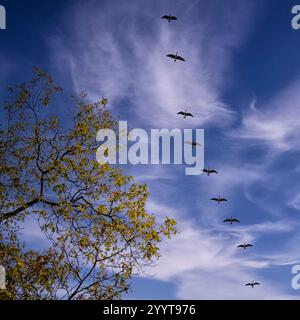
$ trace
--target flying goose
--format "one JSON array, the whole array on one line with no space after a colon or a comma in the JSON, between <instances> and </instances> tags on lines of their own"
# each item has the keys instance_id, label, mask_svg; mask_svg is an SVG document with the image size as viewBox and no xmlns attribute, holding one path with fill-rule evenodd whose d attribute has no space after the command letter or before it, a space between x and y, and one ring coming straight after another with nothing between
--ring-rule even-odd
<instances>
[{"instance_id":1,"label":"flying goose","mask_svg":"<svg viewBox=\"0 0 300 320\"><path fill-rule=\"evenodd\" d=\"M243 248L245 250L249 247L253 247L253 245L252 244L248 244L244 243L245 244L238 245L237 248Z\"/></svg>"},{"instance_id":2,"label":"flying goose","mask_svg":"<svg viewBox=\"0 0 300 320\"><path fill-rule=\"evenodd\" d=\"M252 283L248 283L244 285L247 286L251 286L253 289L256 285L260 285L260 283L252 281Z\"/></svg>"},{"instance_id":3,"label":"flying goose","mask_svg":"<svg viewBox=\"0 0 300 320\"><path fill-rule=\"evenodd\" d=\"M207 174L207 176L208 176L214 173L217 174L219 173L216 171L216 170L208 168L207 169L205 168L204 167L203 172Z\"/></svg>"},{"instance_id":4,"label":"flying goose","mask_svg":"<svg viewBox=\"0 0 300 320\"><path fill-rule=\"evenodd\" d=\"M193 142L187 141L184 143L192 145L192 147L202 146L200 145L202 144L195 142L197 141L191 141Z\"/></svg>"},{"instance_id":5,"label":"flying goose","mask_svg":"<svg viewBox=\"0 0 300 320\"><path fill-rule=\"evenodd\" d=\"M176 114L181 115L182 115L185 120L187 117L194 117L192 113L188 112L187 111L186 109L185 111L181 111Z\"/></svg>"},{"instance_id":6,"label":"flying goose","mask_svg":"<svg viewBox=\"0 0 300 320\"><path fill-rule=\"evenodd\" d=\"M167 57L172 58L174 61L175 63L177 60L184 61L185 61L185 59L177 54L179 53L177 51L176 54L168 54Z\"/></svg>"},{"instance_id":7,"label":"flying goose","mask_svg":"<svg viewBox=\"0 0 300 320\"><path fill-rule=\"evenodd\" d=\"M211 198L210 200L218 202L219 205L222 201L223 202L229 201L227 199L223 198L221 198L220 195L218 198L214 197L216 198Z\"/></svg>"},{"instance_id":8,"label":"flying goose","mask_svg":"<svg viewBox=\"0 0 300 320\"><path fill-rule=\"evenodd\" d=\"M173 21L178 20L176 16L172 16L171 14L169 15L165 15L162 17L160 18L165 19L170 23L173 19Z\"/></svg>"},{"instance_id":9,"label":"flying goose","mask_svg":"<svg viewBox=\"0 0 300 320\"><path fill-rule=\"evenodd\" d=\"M234 223L239 223L241 222L237 219L231 217L229 218L224 220L223 222L226 223L230 223L232 225Z\"/></svg>"}]
</instances>

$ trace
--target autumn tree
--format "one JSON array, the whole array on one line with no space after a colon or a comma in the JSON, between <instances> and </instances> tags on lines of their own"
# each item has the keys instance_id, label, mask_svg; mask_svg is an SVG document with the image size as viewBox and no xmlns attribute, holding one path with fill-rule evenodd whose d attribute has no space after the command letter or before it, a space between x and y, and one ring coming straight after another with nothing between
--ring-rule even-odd
<instances>
[{"instance_id":1,"label":"autumn tree","mask_svg":"<svg viewBox=\"0 0 300 320\"><path fill-rule=\"evenodd\" d=\"M116 128L116 123L103 102L90 103L85 93L71 98L66 105L62 90L46 72L36 69L32 80L9 89L8 97L1 114L6 113L1 121L0 138L0 264L6 268L7 278L7 290L0 295L14 299L118 299L130 289L132 276L141 272L145 266L159 258L159 245L163 239L169 238L176 233L175 221L167 217L159 220L153 214L146 211L145 207L148 196L147 186L137 184L132 177L125 176L119 168L101 164L96 161L96 151L99 146L95 136L100 128ZM25 222L29 220L36 221L36 225L45 237L42 250L29 246L21 237ZM65 110L63 116L54 116L50 106L57 104Z\"/></svg>"}]
</instances>

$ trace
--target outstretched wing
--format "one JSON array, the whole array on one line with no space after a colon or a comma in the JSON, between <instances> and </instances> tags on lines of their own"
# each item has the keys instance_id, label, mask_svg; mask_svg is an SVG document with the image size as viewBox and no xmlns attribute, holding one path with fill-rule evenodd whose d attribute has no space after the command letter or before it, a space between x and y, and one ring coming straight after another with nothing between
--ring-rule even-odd
<instances>
[{"instance_id":1,"label":"outstretched wing","mask_svg":"<svg viewBox=\"0 0 300 320\"><path fill-rule=\"evenodd\" d=\"M168 54L167 57L174 59L177 57L173 54Z\"/></svg>"},{"instance_id":2,"label":"outstretched wing","mask_svg":"<svg viewBox=\"0 0 300 320\"><path fill-rule=\"evenodd\" d=\"M252 286L252 284L251 283L247 283L247 284L244 285L246 286Z\"/></svg>"},{"instance_id":3,"label":"outstretched wing","mask_svg":"<svg viewBox=\"0 0 300 320\"><path fill-rule=\"evenodd\" d=\"M214 198L209 199L213 201L218 201L220 199Z\"/></svg>"},{"instance_id":4,"label":"outstretched wing","mask_svg":"<svg viewBox=\"0 0 300 320\"><path fill-rule=\"evenodd\" d=\"M170 16L170 20L178 20L176 16Z\"/></svg>"},{"instance_id":5,"label":"outstretched wing","mask_svg":"<svg viewBox=\"0 0 300 320\"><path fill-rule=\"evenodd\" d=\"M160 18L165 19L167 19L168 20L172 18L173 17L167 16L169 15L164 15L164 16Z\"/></svg>"},{"instance_id":6,"label":"outstretched wing","mask_svg":"<svg viewBox=\"0 0 300 320\"><path fill-rule=\"evenodd\" d=\"M184 143L189 144L193 146L201 146L201 144L199 143L187 141ZM208 170L207 169L205 169L201 171L208 173Z\"/></svg>"},{"instance_id":7,"label":"outstretched wing","mask_svg":"<svg viewBox=\"0 0 300 320\"><path fill-rule=\"evenodd\" d=\"M186 116L195 117L190 113L186 113Z\"/></svg>"},{"instance_id":8,"label":"outstretched wing","mask_svg":"<svg viewBox=\"0 0 300 320\"><path fill-rule=\"evenodd\" d=\"M182 111L181 111L176 114L180 115L184 115L186 114Z\"/></svg>"},{"instance_id":9,"label":"outstretched wing","mask_svg":"<svg viewBox=\"0 0 300 320\"><path fill-rule=\"evenodd\" d=\"M178 60L185 61L185 59L183 57L179 56L178 55L176 59Z\"/></svg>"},{"instance_id":10,"label":"outstretched wing","mask_svg":"<svg viewBox=\"0 0 300 320\"><path fill-rule=\"evenodd\" d=\"M227 199L223 198L221 198L220 201L223 202L229 201Z\"/></svg>"},{"instance_id":11,"label":"outstretched wing","mask_svg":"<svg viewBox=\"0 0 300 320\"><path fill-rule=\"evenodd\" d=\"M219 173L215 170L210 170L210 173L214 173L218 174Z\"/></svg>"},{"instance_id":12,"label":"outstretched wing","mask_svg":"<svg viewBox=\"0 0 300 320\"><path fill-rule=\"evenodd\" d=\"M255 281L254 285L260 285L260 283L256 282Z\"/></svg>"},{"instance_id":13,"label":"outstretched wing","mask_svg":"<svg viewBox=\"0 0 300 320\"><path fill-rule=\"evenodd\" d=\"M253 245L251 244L247 244L246 247L253 247Z\"/></svg>"},{"instance_id":14,"label":"outstretched wing","mask_svg":"<svg viewBox=\"0 0 300 320\"><path fill-rule=\"evenodd\" d=\"M209 170L204 168L202 171L205 173L209 173Z\"/></svg>"},{"instance_id":15,"label":"outstretched wing","mask_svg":"<svg viewBox=\"0 0 300 320\"><path fill-rule=\"evenodd\" d=\"M237 219L234 219L231 221L239 223L241 222Z\"/></svg>"},{"instance_id":16,"label":"outstretched wing","mask_svg":"<svg viewBox=\"0 0 300 320\"><path fill-rule=\"evenodd\" d=\"M240 244L242 245L238 245L237 248L244 248L244 245Z\"/></svg>"},{"instance_id":17,"label":"outstretched wing","mask_svg":"<svg viewBox=\"0 0 300 320\"><path fill-rule=\"evenodd\" d=\"M222 222L226 223L227 222L231 222L231 219L226 219Z\"/></svg>"}]
</instances>

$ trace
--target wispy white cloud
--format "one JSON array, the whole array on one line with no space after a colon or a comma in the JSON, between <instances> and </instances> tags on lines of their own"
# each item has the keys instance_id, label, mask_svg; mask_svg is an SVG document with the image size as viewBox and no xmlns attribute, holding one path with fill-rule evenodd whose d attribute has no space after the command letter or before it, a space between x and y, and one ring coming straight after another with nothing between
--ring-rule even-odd
<instances>
[{"instance_id":1,"label":"wispy white cloud","mask_svg":"<svg viewBox=\"0 0 300 320\"><path fill-rule=\"evenodd\" d=\"M57 37L52 40L53 64L62 63L68 66L76 89L88 91L93 96L106 95L114 103L123 102L130 98L131 111L143 122L168 126L182 125L183 121L177 121L176 112L186 107L197 116L191 121L192 125L202 125L212 123L224 126L231 120L234 114L233 110L222 101L222 89L227 86L226 72L230 65L232 53L243 40L244 33L249 29L249 18L251 10L245 10L245 5L235 0L231 6L219 6L218 1L213 1L209 4L205 3L206 12L218 11L218 23L207 19L205 14L191 12L180 18L177 24L168 24L161 20L161 8L152 7L148 1L139 6L134 2L116 6L102 5L96 2L82 3L74 7L70 18L70 34L67 42ZM166 57L166 53L178 51L187 59L187 63L173 62ZM86 22L74 29L74 20ZM197 27L192 23L197 18ZM177 9L181 11L181 3Z\"/></svg>"},{"instance_id":2,"label":"wispy white cloud","mask_svg":"<svg viewBox=\"0 0 300 320\"><path fill-rule=\"evenodd\" d=\"M235 195L237 191L243 191L251 194L253 186L258 184L267 185L273 181L273 177L266 168L264 164L260 165L244 165L233 162L220 164L218 175L209 177L203 176L199 177L198 191L201 196L194 204L192 216L184 215L186 210L181 211L179 206L174 211L178 223L180 232L178 236L170 242L162 245L162 257L154 268L149 270L149 274L153 275L158 279L164 281L171 281L177 284L177 294L179 298L188 299L284 299L296 298L274 283L259 274L261 270L285 266L297 262L298 254L288 245L284 245L270 253L268 248L264 249L263 243L266 236L286 236L291 235L299 228L299 223L294 219L286 217L283 204L279 215L272 216L272 221L266 220L266 216L261 216L260 223L244 225L243 220L240 225L228 226L222 225L222 219L225 212L234 212L231 207L231 202L235 202ZM230 202L220 209L208 201L202 200L216 194L228 195ZM152 200L151 205L154 212L158 210L162 216L167 212L172 212L172 205L167 206ZM247 290L243 284L253 280L261 282L262 286L257 290ZM245 251L237 249L237 244L248 242L254 244L253 250ZM268 213L273 213L274 206L267 202L261 204L256 202ZM164 185L164 192L170 191L168 185ZM286 254L281 254L284 246ZM255 250L258 245L259 251Z\"/></svg>"},{"instance_id":3,"label":"wispy white cloud","mask_svg":"<svg viewBox=\"0 0 300 320\"><path fill-rule=\"evenodd\" d=\"M236 229L229 230L223 226L216 227L214 228L220 231L226 231L232 234L240 235L240 237L242 237L246 235L248 235L248 239L251 238L253 239L263 235L275 233L282 233L289 232L295 229L300 223L293 220L289 220L285 221L281 220L279 220L274 222L268 221L262 222L258 224L249 225L245 226L246 225L239 225L238 228L234 228Z\"/></svg>"},{"instance_id":4,"label":"wispy white cloud","mask_svg":"<svg viewBox=\"0 0 300 320\"><path fill-rule=\"evenodd\" d=\"M231 266L226 269L221 268L213 272L199 272L193 275L187 273L180 281L181 285L178 294L178 298L191 299L199 299L230 300L234 299L241 300L250 300L254 299L259 300L267 300L278 299L282 300L286 299L295 299L296 297L287 293L283 293L271 283L260 278L256 275L248 271L246 272L233 266ZM245 286L245 283L251 282L256 281L262 284L254 289Z\"/></svg>"},{"instance_id":5,"label":"wispy white cloud","mask_svg":"<svg viewBox=\"0 0 300 320\"><path fill-rule=\"evenodd\" d=\"M288 201L288 205L292 208L298 210L300 210L300 193L298 193L298 194Z\"/></svg>"},{"instance_id":6,"label":"wispy white cloud","mask_svg":"<svg viewBox=\"0 0 300 320\"><path fill-rule=\"evenodd\" d=\"M279 265L279 260L274 258L269 258L258 257L250 252L241 251L236 248L236 244L248 240L250 241L259 235L264 235L268 233L279 233L286 232L294 228L288 223L282 228L279 223L266 223L259 226L255 225L247 227L243 227L239 232L222 232L214 229L208 230L197 227L190 221L180 222L180 234L171 242L164 244L162 248L162 257L154 268L149 269L149 273L157 279L165 281L173 281L177 286L177 298L188 299L286 299L291 298L291 296L278 288L267 280L260 277L258 271L261 269L269 268L273 266ZM249 288L245 288L244 284L253 280L261 282L261 287L257 290L249 290ZM281 258L280 265L285 261Z\"/></svg>"},{"instance_id":7,"label":"wispy white cloud","mask_svg":"<svg viewBox=\"0 0 300 320\"><path fill-rule=\"evenodd\" d=\"M248 111L243 115L241 127L231 133L232 137L236 137L242 139L253 140L270 148L277 152L281 152L300 149L300 124L298 120L299 110L297 102L300 97L300 81L296 81L271 98L269 102L264 105L260 105L259 103L252 102Z\"/></svg>"}]
</instances>

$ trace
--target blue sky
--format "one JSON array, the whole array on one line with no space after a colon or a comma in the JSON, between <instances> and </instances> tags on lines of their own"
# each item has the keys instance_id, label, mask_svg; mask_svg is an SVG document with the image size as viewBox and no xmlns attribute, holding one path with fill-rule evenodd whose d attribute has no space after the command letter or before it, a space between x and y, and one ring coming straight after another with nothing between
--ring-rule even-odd
<instances>
[{"instance_id":1,"label":"blue sky","mask_svg":"<svg viewBox=\"0 0 300 320\"><path fill-rule=\"evenodd\" d=\"M106 96L110 102L109 106L118 118L129 122L130 127L145 128L205 128L205 163L219 171L217 176L185 176L183 166L126 166L124 171L134 175L139 182L148 184L151 193L148 208L160 217L171 215L177 219L180 233L173 241L162 243L162 259L144 275L133 280L133 291L127 298L186 299L299 299L300 293L291 288L291 267L300 262L299 242L300 238L300 165L299 161L300 149L300 82L299 71L300 32L291 28L291 9L298 1L240 0L178 0L172 1L140 0L78 1L0 0L7 10L7 30L0 32L0 57L1 61L0 88L1 99L7 86L30 78L34 65L46 69L70 93L86 90L94 100ZM29 223L23 233L32 245L40 243L40 233ZM182 106L186 106L196 116L187 122L175 116ZM223 226L222 221L231 214L242 220L239 226ZM177 51L188 61L174 64L165 54ZM236 245L245 241L253 242L254 247L245 253L237 250ZM219 207L208 199L219 194L230 200ZM169 24L159 18L169 12L180 18L177 22ZM262 285L254 290L244 287L245 283L253 280L259 281ZM55 112L63 114L67 106L53 106Z\"/></svg>"}]
</instances>

